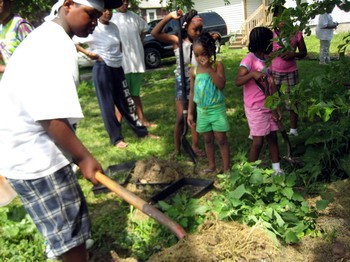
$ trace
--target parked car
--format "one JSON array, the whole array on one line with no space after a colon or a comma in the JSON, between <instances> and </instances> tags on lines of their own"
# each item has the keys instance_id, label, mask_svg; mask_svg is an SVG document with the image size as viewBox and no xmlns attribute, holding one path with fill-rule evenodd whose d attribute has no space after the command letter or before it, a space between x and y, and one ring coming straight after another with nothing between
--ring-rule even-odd
<instances>
[{"instance_id":1,"label":"parked car","mask_svg":"<svg viewBox=\"0 0 350 262\"><path fill-rule=\"evenodd\" d=\"M145 54L145 63L148 68L155 68L159 67L162 58L165 58L174 56L174 53L172 45L166 44L154 38L150 33L155 26L162 19L158 19L153 21L149 23L149 30L143 41L143 43ZM227 33L227 26L225 22L221 16L215 12L204 12L198 14L203 20L203 32L215 33L219 35L219 37L216 41L216 51L219 52L220 50L220 46L228 41L229 41L230 37ZM177 34L178 30L178 20L170 20L165 26L162 31L162 32L170 34Z\"/></svg>"}]
</instances>

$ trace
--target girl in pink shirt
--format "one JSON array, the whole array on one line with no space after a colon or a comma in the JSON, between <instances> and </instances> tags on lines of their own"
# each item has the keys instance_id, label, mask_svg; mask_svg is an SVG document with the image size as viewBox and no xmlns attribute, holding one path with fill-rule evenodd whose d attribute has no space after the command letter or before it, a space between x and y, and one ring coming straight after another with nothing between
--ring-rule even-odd
<instances>
[{"instance_id":1,"label":"girl in pink shirt","mask_svg":"<svg viewBox=\"0 0 350 262\"><path fill-rule=\"evenodd\" d=\"M305 43L303 37L302 32L298 31L295 36L290 39L283 38L284 44L288 44L292 47L293 51L288 51L281 54L277 57L272 60L272 74L276 85L278 89L281 87L281 84L287 84L287 93L289 94L291 88L292 88L299 83L298 69L296 61L296 58L302 58L307 55L307 51ZM298 117L297 113L292 110L289 104L286 104L286 108L290 111L290 116L291 128L289 134L297 136L298 135L297 128ZM278 25L273 32L273 38L277 38L281 35L283 35L283 29L284 21L281 21ZM277 17L281 16L285 8L281 6L279 6L274 9L273 17ZM273 51L276 51L283 47L279 45L278 41L273 41ZM288 43L284 41L290 41ZM296 52L297 48L299 52Z\"/></svg>"},{"instance_id":2,"label":"girl in pink shirt","mask_svg":"<svg viewBox=\"0 0 350 262\"><path fill-rule=\"evenodd\" d=\"M279 156L279 151L276 131L279 129L275 120L280 120L281 117L279 112L273 112L269 109L264 107L266 96L264 92L259 88L259 84L264 89L271 87L270 94L275 93L277 91L270 73L270 69L266 67L265 60L272 51L272 47L270 42L273 37L272 35L272 31L264 27L257 27L252 30L249 37L249 44L248 48L251 53L250 53L241 61L239 70L236 79L236 85L239 86L243 85L244 107L250 130L250 134L253 138L253 140L249 155L249 162L255 162L258 158L264 141L264 137L266 137L272 161L272 167L275 171L278 174L283 172L280 167ZM267 78L269 86L265 86L264 81Z\"/></svg>"}]
</instances>

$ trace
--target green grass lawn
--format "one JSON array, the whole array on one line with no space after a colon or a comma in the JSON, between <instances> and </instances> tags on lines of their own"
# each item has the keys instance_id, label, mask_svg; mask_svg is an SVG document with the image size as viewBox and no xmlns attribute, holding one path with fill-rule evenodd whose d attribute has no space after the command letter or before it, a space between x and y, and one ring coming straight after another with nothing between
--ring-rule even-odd
<instances>
[{"instance_id":1,"label":"green grass lawn","mask_svg":"<svg viewBox=\"0 0 350 262\"><path fill-rule=\"evenodd\" d=\"M151 133L162 137L158 140L147 139L138 139L124 121L122 125L125 141L130 145L122 151L111 145L103 124L93 85L90 81L81 84L78 91L85 118L79 123L77 131L78 136L92 153L105 168L109 166L128 161L146 159L152 157L167 159L174 149L173 140L173 134L175 119L174 63L158 69L160 70L146 71L142 91L142 101L146 117L149 121L157 123L158 127L149 129ZM108 254L110 250L117 250L123 254L129 254L125 240L125 236L128 232L128 214L131 207L113 194L94 195L91 190L92 185L80 176L79 180L88 203L92 220L92 236L96 241L93 251L97 256L102 257ZM248 128L246 119L244 115L242 87L236 87L234 83L240 61L247 54L247 50L230 50L224 47L218 57L225 65L227 83L224 91L228 110L228 114L231 130L227 133L231 151L231 157L241 154L246 154L249 149L250 142L247 138L248 134ZM302 60L298 62L300 70L300 78L307 80L327 70L315 60ZM306 39L309 51L317 52L318 40L311 37ZM22 244L30 247L39 246L38 250L43 247L41 243L42 239L38 236L35 243ZM4 251L10 247L2 245L0 239L0 259L4 258ZM179 164L190 161L186 156L178 158ZM199 168L205 167L206 159L199 159ZM18 198L11 206L21 206ZM338 41L333 40L331 52L335 52L334 46ZM43 255L37 254L37 261L42 261ZM221 155L217 148L216 154L218 161ZM201 138L200 146L204 151L204 145ZM189 172L187 176L199 176ZM34 261L28 256L25 261ZM287 118L284 126L289 127ZM190 131L187 137L190 142ZM0 221L7 218L0 217ZM5 209L0 207L0 211Z\"/></svg>"}]
</instances>

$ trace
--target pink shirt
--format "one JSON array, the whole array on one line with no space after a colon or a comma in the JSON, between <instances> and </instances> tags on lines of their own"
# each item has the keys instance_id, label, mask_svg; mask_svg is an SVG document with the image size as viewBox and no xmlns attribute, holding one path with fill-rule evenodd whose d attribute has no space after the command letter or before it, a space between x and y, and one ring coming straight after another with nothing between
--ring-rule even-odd
<instances>
[{"instance_id":1,"label":"pink shirt","mask_svg":"<svg viewBox=\"0 0 350 262\"><path fill-rule=\"evenodd\" d=\"M298 70L297 65L295 59L291 59L287 61L286 61L279 57L276 57L276 58L272 60L272 71L279 72L292 72ZM297 47L302 38L302 32L299 31L291 40L291 46L295 51ZM273 41L273 51L277 50L281 48L277 41ZM273 30L273 38L277 38L278 37L277 33Z\"/></svg>"},{"instance_id":2,"label":"pink shirt","mask_svg":"<svg viewBox=\"0 0 350 262\"><path fill-rule=\"evenodd\" d=\"M247 82L247 83L243 85L243 89L244 105L248 107L264 107L265 101L266 98L264 94L259 88L253 78ZM270 77L270 68L266 68L265 60L262 60L255 56L254 53L250 53L241 61L240 65L247 68L249 72L259 71L267 74L270 83L272 81L272 77ZM264 86L264 83L260 83Z\"/></svg>"}]
</instances>

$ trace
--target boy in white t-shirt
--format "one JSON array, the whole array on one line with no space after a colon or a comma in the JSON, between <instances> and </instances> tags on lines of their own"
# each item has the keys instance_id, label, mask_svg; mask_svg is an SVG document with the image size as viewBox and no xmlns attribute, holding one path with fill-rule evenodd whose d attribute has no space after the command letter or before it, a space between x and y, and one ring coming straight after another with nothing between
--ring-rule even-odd
<instances>
[{"instance_id":1,"label":"boy in white t-shirt","mask_svg":"<svg viewBox=\"0 0 350 262\"><path fill-rule=\"evenodd\" d=\"M90 225L86 202L81 189L63 152L68 153L79 167L84 177L96 185L95 173L102 170L101 166L89 152L75 135L70 125L83 117L76 89L78 80L77 52L71 37L75 35L83 37L93 32L104 5L104 0L60 0L54 7L53 20L46 22L31 33L17 48L8 64L0 84L0 174L4 175L20 197L27 211L56 256L62 256L63 261L86 261L85 242L90 234Z\"/></svg>"}]
</instances>

